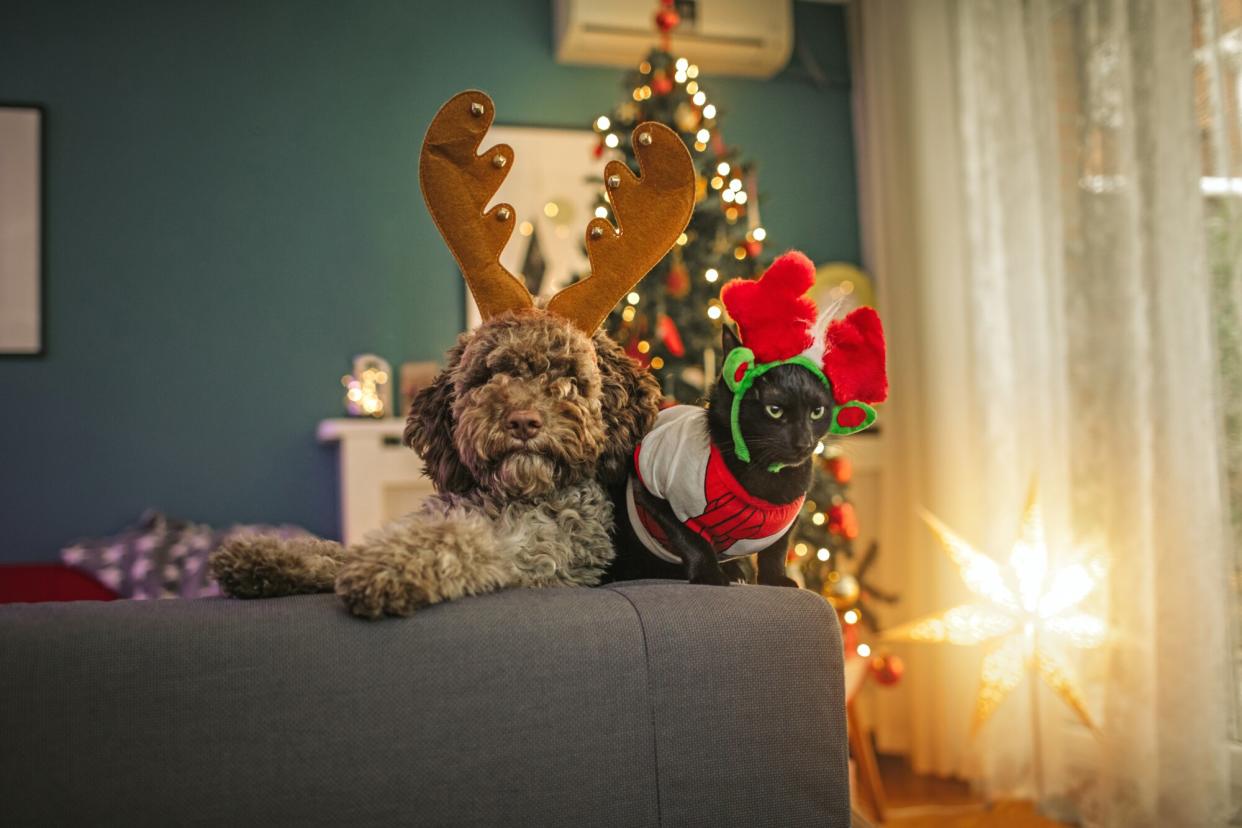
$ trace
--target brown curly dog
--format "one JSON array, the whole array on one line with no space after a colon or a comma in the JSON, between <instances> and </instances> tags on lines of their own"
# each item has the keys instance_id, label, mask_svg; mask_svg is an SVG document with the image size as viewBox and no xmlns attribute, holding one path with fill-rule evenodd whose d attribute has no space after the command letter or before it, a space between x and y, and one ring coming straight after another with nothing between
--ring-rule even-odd
<instances>
[{"instance_id":1,"label":"brown curly dog","mask_svg":"<svg viewBox=\"0 0 1242 828\"><path fill-rule=\"evenodd\" d=\"M210 567L226 594L244 599L335 590L351 613L368 618L409 615L421 606L509 587L597 584L612 556L612 503L604 487L624 481L635 444L649 428L657 412L660 395L656 381L602 332L589 336L558 315L539 311L516 311L494 316L473 332L464 333L449 352L447 367L413 400L404 441L419 453L438 492L417 511L368 535L361 543L347 548L332 542L251 537L234 540L212 555Z\"/></svg>"}]
</instances>

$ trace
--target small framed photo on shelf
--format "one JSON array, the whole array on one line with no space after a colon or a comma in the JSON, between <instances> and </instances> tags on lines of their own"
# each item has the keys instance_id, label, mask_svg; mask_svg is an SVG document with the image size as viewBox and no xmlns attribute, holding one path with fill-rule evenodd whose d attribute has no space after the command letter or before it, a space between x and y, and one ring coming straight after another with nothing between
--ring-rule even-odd
<instances>
[{"instance_id":1,"label":"small framed photo on shelf","mask_svg":"<svg viewBox=\"0 0 1242 828\"><path fill-rule=\"evenodd\" d=\"M45 350L45 336L42 233L43 229L43 109L37 106L0 104L0 356L41 356Z\"/></svg>"}]
</instances>

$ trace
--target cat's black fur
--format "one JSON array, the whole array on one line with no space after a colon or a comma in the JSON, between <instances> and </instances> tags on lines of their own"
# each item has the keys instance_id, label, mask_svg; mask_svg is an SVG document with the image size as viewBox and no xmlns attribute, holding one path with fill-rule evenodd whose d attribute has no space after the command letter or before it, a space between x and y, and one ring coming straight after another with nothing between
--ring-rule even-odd
<instances>
[{"instance_id":1,"label":"cat's black fur","mask_svg":"<svg viewBox=\"0 0 1242 828\"><path fill-rule=\"evenodd\" d=\"M738 424L751 456L749 464L736 457L729 416L734 394L722 380L716 382L707 408L710 441L718 447L730 472L748 492L773 504L790 503L807 494L812 478L814 449L830 427L833 403L831 393L813 373L797 365L778 366L757 379L742 400ZM626 502L626 482L614 487L616 557L605 579L613 581L643 578L686 578L692 583L724 585L738 578L736 562L725 563L723 569L710 545L678 520L667 502L653 496L640 485L635 488L636 502L648 510L668 536L684 565L671 564L657 557L640 543L630 523ZM785 574L785 561L792 527L774 543L757 554L757 581L762 585L796 586ZM722 332L722 353L727 354L740 343L726 324ZM764 410L769 405L781 406L782 416L775 419ZM819 420L812 420L811 413L821 406L825 410ZM773 463L784 464L779 472L768 471Z\"/></svg>"}]
</instances>

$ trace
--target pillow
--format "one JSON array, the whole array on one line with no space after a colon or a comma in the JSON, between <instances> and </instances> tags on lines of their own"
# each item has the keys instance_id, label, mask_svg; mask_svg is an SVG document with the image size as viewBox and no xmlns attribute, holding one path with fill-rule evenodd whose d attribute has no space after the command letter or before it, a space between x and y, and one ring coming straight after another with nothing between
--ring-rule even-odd
<instances>
[{"instance_id":1,"label":"pillow","mask_svg":"<svg viewBox=\"0 0 1242 828\"><path fill-rule=\"evenodd\" d=\"M141 599L166 598L193 598L220 595L219 587L208 575L207 559L211 552L226 541L240 534L268 534L286 538L310 535L297 526L238 525L222 530L163 515L155 510L143 512L136 524L111 537L79 541L61 550L61 562L86 571L124 598Z\"/></svg>"}]
</instances>

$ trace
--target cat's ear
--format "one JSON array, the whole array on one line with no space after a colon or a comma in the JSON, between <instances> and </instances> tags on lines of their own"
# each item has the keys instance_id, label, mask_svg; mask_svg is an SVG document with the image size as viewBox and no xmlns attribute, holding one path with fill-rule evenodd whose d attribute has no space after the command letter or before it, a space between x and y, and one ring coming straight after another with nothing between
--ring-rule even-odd
<instances>
[{"instance_id":1,"label":"cat's ear","mask_svg":"<svg viewBox=\"0 0 1242 828\"><path fill-rule=\"evenodd\" d=\"M722 324L721 337L722 355L725 359L731 351L739 347L741 343L737 335L733 330L731 326L727 324Z\"/></svg>"}]
</instances>

